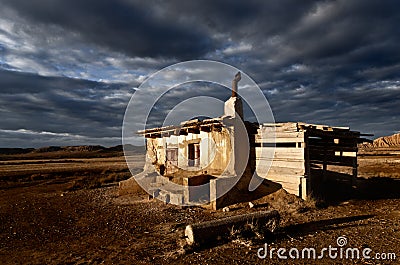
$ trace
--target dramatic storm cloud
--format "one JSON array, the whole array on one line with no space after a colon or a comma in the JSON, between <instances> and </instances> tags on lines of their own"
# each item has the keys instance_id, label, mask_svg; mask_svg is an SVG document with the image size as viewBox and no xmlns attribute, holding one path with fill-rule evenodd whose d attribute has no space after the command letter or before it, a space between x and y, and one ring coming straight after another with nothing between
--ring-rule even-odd
<instances>
[{"instance_id":1,"label":"dramatic storm cloud","mask_svg":"<svg viewBox=\"0 0 400 265\"><path fill-rule=\"evenodd\" d=\"M309 1L300 3L294 0L272 1L173 1L88 0L78 1L55 0L0 0L0 125L1 147L30 147L53 145L91 144L114 145L121 143L121 127L126 106L135 90L148 76L168 65L185 60L208 59L229 63L247 73L260 85L271 106L277 121L300 121L343 126L380 136L399 132L400 107L400 3L396 1ZM151 123L157 124L157 116L164 117L170 108L193 95L212 95L214 90L204 87L203 94L192 85L187 88L170 92L155 111ZM225 92L217 89L214 96L223 100Z\"/></svg>"}]
</instances>

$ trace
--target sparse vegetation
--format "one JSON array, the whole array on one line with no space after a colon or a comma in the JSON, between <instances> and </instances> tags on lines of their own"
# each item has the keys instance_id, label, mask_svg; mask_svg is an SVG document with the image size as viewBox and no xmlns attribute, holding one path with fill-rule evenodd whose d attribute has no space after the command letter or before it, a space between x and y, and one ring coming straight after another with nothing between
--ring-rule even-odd
<instances>
[{"instance_id":1,"label":"sparse vegetation","mask_svg":"<svg viewBox=\"0 0 400 265\"><path fill-rule=\"evenodd\" d=\"M87 189L98 188L106 184L113 183L117 183L120 181L125 180L131 177L132 176L130 172L128 171L123 171L125 172L120 172L106 173L96 174L90 173L83 176L79 177L72 181L70 187L67 189L70 190Z\"/></svg>"}]
</instances>

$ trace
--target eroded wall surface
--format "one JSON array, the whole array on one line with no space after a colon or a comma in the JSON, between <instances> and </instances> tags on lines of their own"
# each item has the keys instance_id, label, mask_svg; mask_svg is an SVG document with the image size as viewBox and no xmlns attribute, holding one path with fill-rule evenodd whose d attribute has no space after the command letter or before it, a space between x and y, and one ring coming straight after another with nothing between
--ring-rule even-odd
<instances>
[{"instance_id":1,"label":"eroded wall surface","mask_svg":"<svg viewBox=\"0 0 400 265\"><path fill-rule=\"evenodd\" d=\"M194 133L189 133L186 135L180 135L178 136L172 135L168 137L156 138L147 138L147 156L156 168L158 172L163 173L164 176L186 177L203 174L216 175L222 175L229 162L231 155L231 141L227 128L222 128L219 130L213 130L209 132L201 131L198 134ZM189 165L188 149L188 145L194 143L200 145L200 161L199 165L193 166ZM178 157L177 164L170 161L168 161L166 153L169 148L178 148ZM164 166L164 172L162 172Z\"/></svg>"}]
</instances>

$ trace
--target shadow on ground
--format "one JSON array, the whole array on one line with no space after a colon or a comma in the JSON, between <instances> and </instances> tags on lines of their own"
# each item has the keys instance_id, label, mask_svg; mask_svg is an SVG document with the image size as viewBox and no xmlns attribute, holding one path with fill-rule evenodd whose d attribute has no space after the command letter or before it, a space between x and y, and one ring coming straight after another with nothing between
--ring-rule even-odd
<instances>
[{"instance_id":1,"label":"shadow on ground","mask_svg":"<svg viewBox=\"0 0 400 265\"><path fill-rule=\"evenodd\" d=\"M368 219L374 217L374 215L356 215L358 216L353 216L336 218L309 222L305 223L291 225L284 227L277 233L276 238L285 238L289 235L290 236L305 236L317 232L322 231L342 229L345 227L361 226L359 223L354 223L352 222Z\"/></svg>"},{"instance_id":2,"label":"shadow on ground","mask_svg":"<svg viewBox=\"0 0 400 265\"><path fill-rule=\"evenodd\" d=\"M396 179L385 177L373 177L371 178L357 178L356 182L352 183L350 180L340 179L330 179L319 183L318 188L314 188L314 196L317 200L329 205L334 205L344 201L353 199L360 200L392 199L396 199L400 198L400 179Z\"/></svg>"}]
</instances>

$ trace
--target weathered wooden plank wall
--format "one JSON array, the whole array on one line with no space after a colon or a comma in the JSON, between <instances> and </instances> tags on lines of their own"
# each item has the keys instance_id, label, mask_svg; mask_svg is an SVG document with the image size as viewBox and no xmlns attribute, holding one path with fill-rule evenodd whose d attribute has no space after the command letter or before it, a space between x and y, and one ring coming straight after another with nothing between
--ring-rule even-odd
<instances>
[{"instance_id":1,"label":"weathered wooden plank wall","mask_svg":"<svg viewBox=\"0 0 400 265\"><path fill-rule=\"evenodd\" d=\"M284 124L269 124L260 126L260 128L255 138L256 144L256 173L260 176L281 184L283 188L289 192L299 196L301 195L301 179L304 178L305 172L305 148L304 131L297 131L297 123L286 123Z\"/></svg>"},{"instance_id":2,"label":"weathered wooden plank wall","mask_svg":"<svg viewBox=\"0 0 400 265\"><path fill-rule=\"evenodd\" d=\"M338 178L343 178L344 174L340 170L336 171L338 167L345 167L350 168L352 173L348 175L350 179L355 180L357 173L357 145L360 134L357 132L352 132L346 127L333 127L322 125L316 125L301 123L278 123L274 124L265 124L261 125L255 138L256 170L258 175L281 184L287 191L304 198L312 192L308 186L313 181L322 181L327 176L334 178L337 171ZM320 168L321 174L314 174L312 168Z\"/></svg>"}]
</instances>

